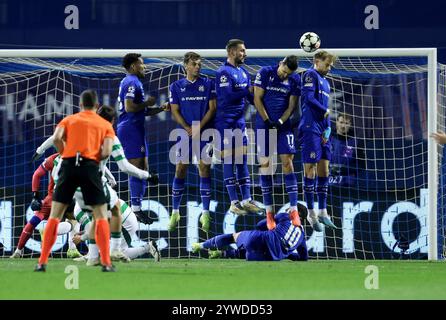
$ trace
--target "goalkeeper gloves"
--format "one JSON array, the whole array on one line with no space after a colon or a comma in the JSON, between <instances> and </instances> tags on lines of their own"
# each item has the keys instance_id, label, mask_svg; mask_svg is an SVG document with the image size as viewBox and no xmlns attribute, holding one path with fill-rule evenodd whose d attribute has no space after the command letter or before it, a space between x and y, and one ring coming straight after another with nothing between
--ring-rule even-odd
<instances>
[{"instance_id":1,"label":"goalkeeper gloves","mask_svg":"<svg viewBox=\"0 0 446 320\"><path fill-rule=\"evenodd\" d=\"M159 181L159 178L157 173L153 171L152 170L149 174L149 178L148 176L147 181L148 181L150 185L154 185L154 186L158 185Z\"/></svg>"},{"instance_id":2,"label":"goalkeeper gloves","mask_svg":"<svg viewBox=\"0 0 446 320\"><path fill-rule=\"evenodd\" d=\"M325 145L328 141L330 137L331 131L331 127L329 127L323 132L322 137L323 142Z\"/></svg>"},{"instance_id":3,"label":"goalkeeper gloves","mask_svg":"<svg viewBox=\"0 0 446 320\"><path fill-rule=\"evenodd\" d=\"M31 204L31 209L34 211L39 211L41 209L42 203L41 199L40 198L39 192L33 192L33 198Z\"/></svg>"}]
</instances>

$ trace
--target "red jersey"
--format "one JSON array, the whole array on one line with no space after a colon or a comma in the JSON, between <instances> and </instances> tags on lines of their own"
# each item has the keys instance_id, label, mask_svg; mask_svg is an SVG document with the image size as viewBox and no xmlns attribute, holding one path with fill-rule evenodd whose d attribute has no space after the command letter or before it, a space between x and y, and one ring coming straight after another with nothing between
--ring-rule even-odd
<instances>
[{"instance_id":1,"label":"red jersey","mask_svg":"<svg viewBox=\"0 0 446 320\"><path fill-rule=\"evenodd\" d=\"M40 180L45 174L49 173L50 175L50 181L48 187L48 195L52 195L53 193L55 184L53 179L51 175L51 171L53 170L54 166L54 159L60 154L56 153L50 156L44 160L44 161L33 174L32 183L32 191L34 192L38 192L39 190L40 184Z\"/></svg>"}]
</instances>

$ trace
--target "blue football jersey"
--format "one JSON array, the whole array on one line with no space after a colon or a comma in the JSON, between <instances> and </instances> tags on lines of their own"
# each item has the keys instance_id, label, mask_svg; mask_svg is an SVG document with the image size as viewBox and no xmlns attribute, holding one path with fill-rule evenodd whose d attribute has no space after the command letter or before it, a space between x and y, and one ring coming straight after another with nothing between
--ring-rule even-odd
<instances>
[{"instance_id":1,"label":"blue football jersey","mask_svg":"<svg viewBox=\"0 0 446 320\"><path fill-rule=\"evenodd\" d=\"M289 213L280 213L275 216L276 226L274 230L267 232L267 243L271 257L275 260L282 260L287 258L292 252L305 244L305 234L302 227L297 227L292 224L289 217Z\"/></svg>"},{"instance_id":2,"label":"blue football jersey","mask_svg":"<svg viewBox=\"0 0 446 320\"><path fill-rule=\"evenodd\" d=\"M277 121L283 114L288 107L289 103L289 99L291 95L296 96L300 96L300 76L297 74L290 75L287 79L283 80L277 75L278 66L269 66L261 68L257 74L253 85L264 89L263 103L267 113L271 121ZM259 113L257 113L257 121L263 121Z\"/></svg>"},{"instance_id":3,"label":"blue football jersey","mask_svg":"<svg viewBox=\"0 0 446 320\"><path fill-rule=\"evenodd\" d=\"M323 131L329 127L330 123L329 116L324 119L324 115L329 107L329 102L330 86L328 80L317 72L314 68L309 68L304 74L302 78L301 93L301 119L299 125L299 132L310 131L321 135Z\"/></svg>"},{"instance_id":4,"label":"blue football jersey","mask_svg":"<svg viewBox=\"0 0 446 320\"><path fill-rule=\"evenodd\" d=\"M244 119L245 99L249 94L250 78L249 73L242 67L235 67L227 62L216 71L216 90L217 102L216 121L220 121L224 119Z\"/></svg>"},{"instance_id":5,"label":"blue football jersey","mask_svg":"<svg viewBox=\"0 0 446 320\"><path fill-rule=\"evenodd\" d=\"M144 91L143 86L141 82L137 76L129 74L120 82L118 101L119 99L119 109L120 113L118 121L118 127L129 126L127 127L132 127L136 126L140 127L144 127L145 115L145 111L143 110L136 112L125 112L125 99L131 99L135 104L139 104L144 102Z\"/></svg>"},{"instance_id":6,"label":"blue football jersey","mask_svg":"<svg viewBox=\"0 0 446 320\"><path fill-rule=\"evenodd\" d=\"M192 121L201 121L209 109L209 101L216 98L215 91L215 85L213 80L204 77L200 77L193 82L192 82L185 78L176 81L170 85L169 92L169 99L170 103L179 105L180 112L185 121L188 125L192 125ZM213 120L207 123L206 127L201 129L213 127Z\"/></svg>"}]
</instances>

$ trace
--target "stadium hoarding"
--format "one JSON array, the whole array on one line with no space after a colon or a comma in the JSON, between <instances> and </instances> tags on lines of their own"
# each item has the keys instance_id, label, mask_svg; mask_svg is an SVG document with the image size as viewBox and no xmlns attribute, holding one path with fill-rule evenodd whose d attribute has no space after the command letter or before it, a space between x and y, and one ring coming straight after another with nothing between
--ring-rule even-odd
<instances>
[{"instance_id":1,"label":"stadium hoarding","mask_svg":"<svg viewBox=\"0 0 446 320\"><path fill-rule=\"evenodd\" d=\"M393 194L385 193L354 193L344 187L330 186L332 196L328 199L328 209L338 229L318 233L312 231L305 219L304 219L310 258L400 259L404 258L427 259L427 205L428 189L409 190L403 191L404 195L397 192ZM263 215L236 216L228 211L227 201L221 190L214 190L211 205L212 224L208 235L201 230L198 222L201 211L199 194L196 188L191 187L186 190L185 196L187 200L181 208L181 218L178 230L170 234L167 230L169 218L169 208L168 197L161 198L153 196L143 201L143 209L150 210L154 221L151 225L140 224L138 238L132 240L134 245L147 241L149 237L158 241L163 257L194 257L190 249L193 242L202 241L217 234L236 232L254 228L257 222L263 219ZM20 197L6 197L0 203L0 237L2 256L10 255L16 246L25 222L31 218L33 213L29 207L30 195ZM67 236L59 236L58 241L53 249L55 256L64 256L63 252L67 249ZM36 235L26 244L26 252L36 254L40 251L40 237ZM155 191L166 195L170 192L165 185L149 190L152 195ZM282 204L283 195L276 195L274 199L276 204ZM287 204L276 206L278 212L287 209ZM399 201L411 193L413 201ZM281 189L276 186L276 192ZM255 195L261 194L256 190Z\"/></svg>"}]
</instances>

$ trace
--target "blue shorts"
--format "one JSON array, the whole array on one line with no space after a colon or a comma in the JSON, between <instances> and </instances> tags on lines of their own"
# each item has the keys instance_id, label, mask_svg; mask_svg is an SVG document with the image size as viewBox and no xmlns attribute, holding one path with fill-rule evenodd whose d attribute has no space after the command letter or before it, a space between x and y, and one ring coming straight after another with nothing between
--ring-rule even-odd
<instances>
[{"instance_id":1,"label":"blue shorts","mask_svg":"<svg viewBox=\"0 0 446 320\"><path fill-rule=\"evenodd\" d=\"M148 157L148 146L145 138L145 134L144 129L142 130L137 128L131 127L117 127L117 135L122 145L125 155L127 159L143 158Z\"/></svg>"},{"instance_id":2,"label":"blue shorts","mask_svg":"<svg viewBox=\"0 0 446 320\"><path fill-rule=\"evenodd\" d=\"M273 150L277 150L277 154L296 154L295 137L292 129L288 127L277 130L277 134L276 149L273 143L270 142L269 135L269 130L265 128L264 124L257 122L255 133L255 142L257 146L257 152L259 156L263 156L268 157ZM263 138L261 133L261 129L265 130L263 134L264 138Z\"/></svg>"},{"instance_id":3,"label":"blue shorts","mask_svg":"<svg viewBox=\"0 0 446 320\"><path fill-rule=\"evenodd\" d=\"M271 255L270 255L267 243L267 239L266 235L267 231L254 230L250 231L242 231L239 235L236 242L237 248L240 250L246 250L246 260L251 261L271 261L272 259Z\"/></svg>"},{"instance_id":4,"label":"blue shorts","mask_svg":"<svg viewBox=\"0 0 446 320\"><path fill-rule=\"evenodd\" d=\"M196 164L199 163L199 160L203 160L207 164L211 164L212 160L213 152L213 143L212 138L208 141L201 141L194 142L197 146L194 145L191 137L190 136L186 146L181 143L177 143L182 139L179 136L175 145L176 151L176 159L177 163L181 162L185 164L192 163Z\"/></svg>"},{"instance_id":5,"label":"blue shorts","mask_svg":"<svg viewBox=\"0 0 446 320\"><path fill-rule=\"evenodd\" d=\"M216 136L214 145L219 151L227 150L231 150L240 147L248 145L248 138L247 136L245 118L235 119L224 119L215 123L215 127L217 131L218 131L220 135L220 140ZM236 139L232 130L237 130L235 129L239 129L242 135L241 140L242 145L240 146L238 141L236 141L240 139ZM225 129L229 130L225 137Z\"/></svg>"},{"instance_id":6,"label":"blue shorts","mask_svg":"<svg viewBox=\"0 0 446 320\"><path fill-rule=\"evenodd\" d=\"M322 137L314 132L309 131L299 132L299 142L302 147L302 163L318 163L322 159L330 161L331 159L330 140L325 144L323 144Z\"/></svg>"}]
</instances>

